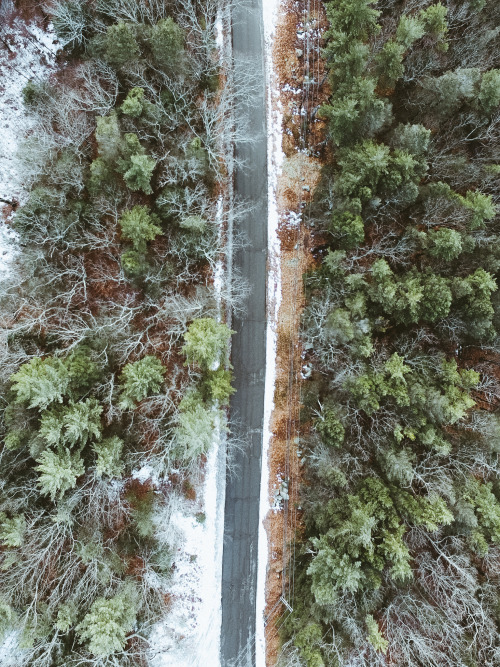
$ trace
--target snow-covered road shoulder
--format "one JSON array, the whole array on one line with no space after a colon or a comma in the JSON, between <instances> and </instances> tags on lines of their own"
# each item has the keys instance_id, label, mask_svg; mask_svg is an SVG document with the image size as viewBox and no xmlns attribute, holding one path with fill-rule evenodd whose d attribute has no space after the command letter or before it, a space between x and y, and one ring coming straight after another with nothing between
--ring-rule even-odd
<instances>
[{"instance_id":1,"label":"snow-covered road shoulder","mask_svg":"<svg viewBox=\"0 0 500 667\"><path fill-rule=\"evenodd\" d=\"M265 528L265 519L270 509L269 488L269 472L268 457L271 438L270 423L273 410L276 375L276 362L277 338L276 327L281 298L280 245L278 234L279 218L277 200L278 179L281 172L284 155L282 149L282 113L276 75L274 70L273 55L274 39L280 5L280 0L264 0L263 5L266 70L267 102L268 162L268 267L267 300L267 351L265 393L265 398L260 505L257 599L256 640L256 667L266 667L265 620L266 594L266 578L269 553L267 532Z\"/></svg>"},{"instance_id":2,"label":"snow-covered road shoulder","mask_svg":"<svg viewBox=\"0 0 500 667\"><path fill-rule=\"evenodd\" d=\"M220 500L225 484L224 427L214 435L214 444L206 459L204 480L197 490L199 500L186 503L173 512L168 523L168 531L175 536L178 547L173 559L174 571L169 587L169 595L171 599L171 609L166 618L159 623L151 639L151 667L205 667L219 664L221 615L221 581L223 530L223 505Z\"/></svg>"}]
</instances>

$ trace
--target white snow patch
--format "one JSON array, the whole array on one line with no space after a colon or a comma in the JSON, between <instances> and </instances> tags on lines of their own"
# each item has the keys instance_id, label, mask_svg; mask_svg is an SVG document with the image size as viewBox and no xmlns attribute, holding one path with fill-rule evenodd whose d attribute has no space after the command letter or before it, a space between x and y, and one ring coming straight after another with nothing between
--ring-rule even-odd
<instances>
[{"instance_id":1,"label":"white snow patch","mask_svg":"<svg viewBox=\"0 0 500 667\"><path fill-rule=\"evenodd\" d=\"M60 47L57 42L51 25L46 33L35 24L26 24L17 17L13 23L13 27L4 26L0 34L10 46L11 51L2 43L0 50L0 116L2 123L2 131L0 135L0 198L10 199L21 196L22 188L16 164L16 154L20 141L30 127L30 120L26 116L22 100L22 90L30 79L36 82L44 81L55 68L55 57Z\"/></svg>"},{"instance_id":2,"label":"white snow patch","mask_svg":"<svg viewBox=\"0 0 500 667\"><path fill-rule=\"evenodd\" d=\"M223 262L219 260L216 264L214 271L214 284L219 291L223 288L224 273L224 267Z\"/></svg>"},{"instance_id":3,"label":"white snow patch","mask_svg":"<svg viewBox=\"0 0 500 667\"><path fill-rule=\"evenodd\" d=\"M218 48L222 51L224 45L224 41L223 22L221 14L219 10L215 24L216 36L216 44Z\"/></svg>"},{"instance_id":4,"label":"white snow patch","mask_svg":"<svg viewBox=\"0 0 500 667\"><path fill-rule=\"evenodd\" d=\"M9 226L13 218L12 212L4 221L0 221L0 279L8 274L13 260L17 254L18 250L17 251L16 243L18 236L14 230ZM0 216L2 209L2 204L0 201Z\"/></svg>"},{"instance_id":5,"label":"white snow patch","mask_svg":"<svg viewBox=\"0 0 500 667\"><path fill-rule=\"evenodd\" d=\"M300 88L295 88L289 84L287 83L282 87L282 91L285 92L291 92L294 94L300 94L302 93L302 89Z\"/></svg>"},{"instance_id":6,"label":"white snow patch","mask_svg":"<svg viewBox=\"0 0 500 667\"><path fill-rule=\"evenodd\" d=\"M151 662L152 667L214 667L220 665L221 592L225 466L223 441L224 433L221 428L214 436L214 444L207 458L200 511L196 516L188 516L179 510L172 515L169 529L179 533L181 545L174 560L175 570L168 591L174 601L167 617L158 624L151 639L154 652Z\"/></svg>"},{"instance_id":7,"label":"white snow patch","mask_svg":"<svg viewBox=\"0 0 500 667\"><path fill-rule=\"evenodd\" d=\"M156 487L159 483L159 478L155 470L150 466L143 466L141 469L132 471L132 478L136 479L142 484L151 479L152 484Z\"/></svg>"},{"instance_id":8,"label":"white snow patch","mask_svg":"<svg viewBox=\"0 0 500 667\"><path fill-rule=\"evenodd\" d=\"M218 316L219 322L221 318L223 305L222 300L222 290L224 286L224 282L227 278L223 261L220 258L216 263L213 274L214 286L216 292ZM224 219L224 201L223 196L220 196L217 201L216 214L216 221L218 225L219 233L219 244L221 241Z\"/></svg>"},{"instance_id":9,"label":"white snow patch","mask_svg":"<svg viewBox=\"0 0 500 667\"><path fill-rule=\"evenodd\" d=\"M277 322L281 298L280 245L278 236L279 216L277 202L277 193L278 179L281 172L284 156L282 149L282 110L276 76L273 64L273 46L280 0L265 0L263 4L267 91L268 153L268 256L269 260L267 294L268 303L267 322L267 347L262 465L258 553L258 564L256 636L256 667L266 667L265 620L264 616L266 603L265 590L269 553L267 533L264 526L264 521L271 508L269 496L269 472L268 455L271 437L270 425L274 404L274 396L276 376Z\"/></svg>"},{"instance_id":10,"label":"white snow patch","mask_svg":"<svg viewBox=\"0 0 500 667\"><path fill-rule=\"evenodd\" d=\"M11 631L5 638L0 647L0 665L3 667L15 667L20 663L21 657L21 652L18 646L18 637L19 633L16 631Z\"/></svg>"},{"instance_id":11,"label":"white snow patch","mask_svg":"<svg viewBox=\"0 0 500 667\"><path fill-rule=\"evenodd\" d=\"M288 226L293 228L296 227L300 226L300 225L302 218L302 214L299 212L289 211L285 218Z\"/></svg>"},{"instance_id":12,"label":"white snow patch","mask_svg":"<svg viewBox=\"0 0 500 667\"><path fill-rule=\"evenodd\" d=\"M19 18L15 18L11 28L7 21L0 28L0 36L9 45L9 49L3 41L0 46L0 199L19 200L23 198L23 185L17 165L17 153L20 142L31 127L30 119L26 115L22 100L22 91L29 80L40 82L46 79L56 68L55 57L60 47L57 42L51 24L46 32L34 23L27 24ZM8 272L13 258L17 252L15 244L17 236L6 222L0 222L0 277ZM0 201L0 218L6 205Z\"/></svg>"}]
</instances>

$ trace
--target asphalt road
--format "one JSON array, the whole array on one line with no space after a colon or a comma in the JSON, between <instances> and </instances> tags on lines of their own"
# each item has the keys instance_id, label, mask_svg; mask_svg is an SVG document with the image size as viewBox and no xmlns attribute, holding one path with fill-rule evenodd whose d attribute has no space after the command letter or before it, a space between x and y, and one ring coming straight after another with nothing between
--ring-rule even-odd
<instances>
[{"instance_id":1,"label":"asphalt road","mask_svg":"<svg viewBox=\"0 0 500 667\"><path fill-rule=\"evenodd\" d=\"M240 165L235 172L235 198L252 204L250 211L235 221L235 232L247 239L248 243L242 250L235 252L233 263L251 287L245 314L233 318L232 327L237 332L233 339L232 350L236 392L230 405L233 435L240 443L241 449L234 454L233 462L236 472L227 475L222 585L222 616L221 661L223 667L255 667L254 640L255 632L259 510L264 400L266 345L267 180L267 150L262 0L239 0L233 12L233 52L235 61L236 101L235 123L245 138L235 144L235 158Z\"/></svg>"}]
</instances>

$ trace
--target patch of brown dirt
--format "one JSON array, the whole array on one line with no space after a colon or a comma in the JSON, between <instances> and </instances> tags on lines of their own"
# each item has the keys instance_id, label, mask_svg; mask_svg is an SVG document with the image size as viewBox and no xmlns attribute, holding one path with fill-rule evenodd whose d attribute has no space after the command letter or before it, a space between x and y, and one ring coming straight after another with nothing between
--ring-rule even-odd
<instances>
[{"instance_id":1,"label":"patch of brown dirt","mask_svg":"<svg viewBox=\"0 0 500 667\"><path fill-rule=\"evenodd\" d=\"M145 570L145 563L144 559L139 556L134 556L129 559L127 566L127 569L125 573L130 576L134 576L140 578Z\"/></svg>"},{"instance_id":2,"label":"patch of brown dirt","mask_svg":"<svg viewBox=\"0 0 500 667\"><path fill-rule=\"evenodd\" d=\"M0 220L6 224L10 224L13 214L17 208L17 202L13 201L9 203L5 203L5 205L1 205L6 201L4 200L0 200Z\"/></svg>"},{"instance_id":3,"label":"patch of brown dirt","mask_svg":"<svg viewBox=\"0 0 500 667\"><path fill-rule=\"evenodd\" d=\"M41 18L48 21L48 17L44 10L44 4L37 0L14 0L14 8L24 21L29 21L34 19Z\"/></svg>"}]
</instances>

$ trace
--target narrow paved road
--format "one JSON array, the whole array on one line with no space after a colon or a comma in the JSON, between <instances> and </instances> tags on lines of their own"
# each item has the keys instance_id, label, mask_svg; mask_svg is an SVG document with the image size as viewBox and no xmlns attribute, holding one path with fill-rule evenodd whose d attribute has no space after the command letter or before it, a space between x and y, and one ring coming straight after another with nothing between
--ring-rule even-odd
<instances>
[{"instance_id":1,"label":"narrow paved road","mask_svg":"<svg viewBox=\"0 0 500 667\"><path fill-rule=\"evenodd\" d=\"M267 150L262 0L239 0L233 12L233 50L235 62L236 98L236 125L247 136L235 146L236 160L242 164L235 173L235 197L253 204L251 211L237 220L235 232L243 235L249 242L245 248L235 253L234 264L251 286L245 316L235 316L232 325L237 332L233 339L232 356L237 391L231 402L231 418L234 424L233 433L243 445L235 456L236 473L227 476L223 565L221 661L223 667L255 667L254 640L255 633L259 508L264 399L266 336L267 165Z\"/></svg>"}]
</instances>

